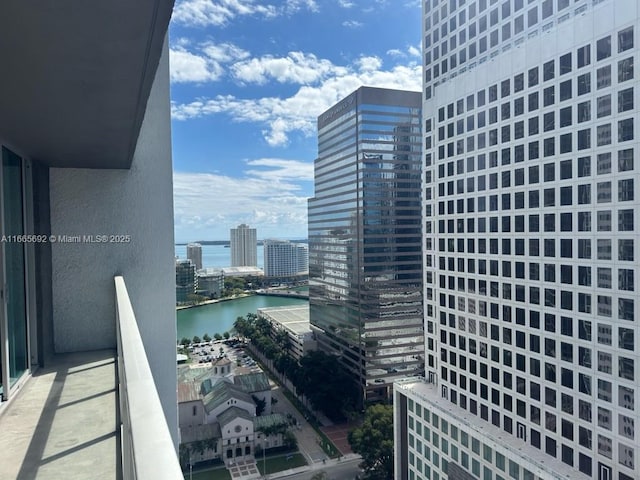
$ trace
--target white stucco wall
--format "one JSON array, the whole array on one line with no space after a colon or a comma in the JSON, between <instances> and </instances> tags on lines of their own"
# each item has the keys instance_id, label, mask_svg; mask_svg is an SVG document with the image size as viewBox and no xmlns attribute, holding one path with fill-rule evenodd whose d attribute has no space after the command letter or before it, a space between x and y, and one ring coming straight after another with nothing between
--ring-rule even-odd
<instances>
[{"instance_id":1,"label":"white stucco wall","mask_svg":"<svg viewBox=\"0 0 640 480\"><path fill-rule=\"evenodd\" d=\"M126 170L50 169L51 231L52 235L130 235L130 242L98 244L84 243L57 243L52 246L53 320L54 349L57 353L115 347L115 328L114 275L123 274L131 300L149 361L172 435L177 445L176 337L173 201L168 50L166 43L148 102L131 168Z\"/></svg>"}]
</instances>

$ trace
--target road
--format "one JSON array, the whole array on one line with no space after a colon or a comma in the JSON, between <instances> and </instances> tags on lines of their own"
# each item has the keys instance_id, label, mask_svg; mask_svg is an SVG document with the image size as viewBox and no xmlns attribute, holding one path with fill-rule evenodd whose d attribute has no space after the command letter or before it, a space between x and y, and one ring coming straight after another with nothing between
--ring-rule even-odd
<instances>
[{"instance_id":1,"label":"road","mask_svg":"<svg viewBox=\"0 0 640 480\"><path fill-rule=\"evenodd\" d=\"M327 461L326 464L313 464L308 471L287 476L280 476L277 478L282 478L286 480L309 480L316 474L320 472L325 472L327 475L327 480L353 480L363 473L362 472L358 465L361 461L360 457L341 460L335 460ZM276 476L270 476L270 478L274 478Z\"/></svg>"},{"instance_id":2,"label":"road","mask_svg":"<svg viewBox=\"0 0 640 480\"><path fill-rule=\"evenodd\" d=\"M293 427L292 430L298 441L298 447L300 451L305 457L310 465L316 462L321 462L328 459L327 455L323 451L319 444L319 436L310 424L306 421L301 413L296 409L282 392L282 387L274 382L272 382L272 398L277 399L277 402L272 408L273 413L290 414L297 419L299 427Z\"/></svg>"}]
</instances>

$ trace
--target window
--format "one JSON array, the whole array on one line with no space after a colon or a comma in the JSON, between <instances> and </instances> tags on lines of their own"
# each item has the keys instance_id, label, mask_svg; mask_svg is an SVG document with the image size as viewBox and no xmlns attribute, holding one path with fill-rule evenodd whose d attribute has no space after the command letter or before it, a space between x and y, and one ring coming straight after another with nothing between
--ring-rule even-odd
<instances>
[{"instance_id":1,"label":"window","mask_svg":"<svg viewBox=\"0 0 640 480\"><path fill-rule=\"evenodd\" d=\"M618 151L618 169L620 172L627 171L633 171L633 149L626 149Z\"/></svg>"},{"instance_id":2,"label":"window","mask_svg":"<svg viewBox=\"0 0 640 480\"><path fill-rule=\"evenodd\" d=\"M568 53L560 57L560 63L559 61L560 71L560 76L571 72L572 68L572 57L571 53Z\"/></svg>"},{"instance_id":3,"label":"window","mask_svg":"<svg viewBox=\"0 0 640 480\"><path fill-rule=\"evenodd\" d=\"M618 180L618 200L622 202L623 201L630 201L634 199L634 192L633 179Z\"/></svg>"},{"instance_id":4,"label":"window","mask_svg":"<svg viewBox=\"0 0 640 480\"><path fill-rule=\"evenodd\" d=\"M583 177L592 175L591 174L591 158L589 157L582 157L578 158L578 177Z\"/></svg>"},{"instance_id":5,"label":"window","mask_svg":"<svg viewBox=\"0 0 640 480\"><path fill-rule=\"evenodd\" d=\"M597 127L597 145L600 146L607 145L611 144L611 124L604 124L606 125L601 125Z\"/></svg>"},{"instance_id":6,"label":"window","mask_svg":"<svg viewBox=\"0 0 640 480\"><path fill-rule=\"evenodd\" d=\"M633 231L634 227L634 220L633 216L634 210L632 209L623 209L618 211L618 231Z\"/></svg>"},{"instance_id":7,"label":"window","mask_svg":"<svg viewBox=\"0 0 640 480\"><path fill-rule=\"evenodd\" d=\"M618 82L622 82L633 79L634 75L633 64L633 57L628 58L618 62Z\"/></svg>"},{"instance_id":8,"label":"window","mask_svg":"<svg viewBox=\"0 0 640 480\"><path fill-rule=\"evenodd\" d=\"M597 80L596 84L598 89L609 87L611 84L611 65L607 65L597 69L596 76Z\"/></svg>"},{"instance_id":9,"label":"window","mask_svg":"<svg viewBox=\"0 0 640 480\"><path fill-rule=\"evenodd\" d=\"M577 119L578 123L582 123L591 119L591 101L583 102L577 105Z\"/></svg>"},{"instance_id":10,"label":"window","mask_svg":"<svg viewBox=\"0 0 640 480\"><path fill-rule=\"evenodd\" d=\"M633 118L622 120L618 122L618 142L633 140L634 136L634 131L633 133L634 125L634 121Z\"/></svg>"},{"instance_id":11,"label":"window","mask_svg":"<svg viewBox=\"0 0 640 480\"><path fill-rule=\"evenodd\" d=\"M572 108L570 107L565 107L560 110L560 127L570 126L572 122Z\"/></svg>"},{"instance_id":12,"label":"window","mask_svg":"<svg viewBox=\"0 0 640 480\"><path fill-rule=\"evenodd\" d=\"M597 41L596 46L596 55L598 61L602 60L611 56L611 35Z\"/></svg>"},{"instance_id":13,"label":"window","mask_svg":"<svg viewBox=\"0 0 640 480\"><path fill-rule=\"evenodd\" d=\"M597 211L597 231L611 231L611 210L607 210L603 211Z\"/></svg>"},{"instance_id":14,"label":"window","mask_svg":"<svg viewBox=\"0 0 640 480\"><path fill-rule=\"evenodd\" d=\"M632 48L634 43L633 32L633 26L618 32L618 52L623 52Z\"/></svg>"},{"instance_id":15,"label":"window","mask_svg":"<svg viewBox=\"0 0 640 480\"><path fill-rule=\"evenodd\" d=\"M551 60L543 65L543 80L545 81L552 80L555 76L555 64L553 60Z\"/></svg>"},{"instance_id":16,"label":"window","mask_svg":"<svg viewBox=\"0 0 640 480\"><path fill-rule=\"evenodd\" d=\"M591 73L586 73L581 75L577 77L578 91L578 96L586 94L591 91Z\"/></svg>"},{"instance_id":17,"label":"window","mask_svg":"<svg viewBox=\"0 0 640 480\"><path fill-rule=\"evenodd\" d=\"M597 98L597 118L599 118L611 115L611 95L607 95Z\"/></svg>"},{"instance_id":18,"label":"window","mask_svg":"<svg viewBox=\"0 0 640 480\"><path fill-rule=\"evenodd\" d=\"M580 68L590 64L591 63L590 52L591 54L590 44L582 47L577 50L577 64L578 68Z\"/></svg>"},{"instance_id":19,"label":"window","mask_svg":"<svg viewBox=\"0 0 640 480\"><path fill-rule=\"evenodd\" d=\"M555 101L555 86L551 86L546 88L543 91L543 99L544 105L545 107L551 105L553 105Z\"/></svg>"},{"instance_id":20,"label":"window","mask_svg":"<svg viewBox=\"0 0 640 480\"><path fill-rule=\"evenodd\" d=\"M532 87L537 85L539 81L538 74L538 67L534 67L528 71L528 87Z\"/></svg>"},{"instance_id":21,"label":"window","mask_svg":"<svg viewBox=\"0 0 640 480\"><path fill-rule=\"evenodd\" d=\"M629 88L618 92L618 112L622 112L634 109L633 88Z\"/></svg>"}]
</instances>

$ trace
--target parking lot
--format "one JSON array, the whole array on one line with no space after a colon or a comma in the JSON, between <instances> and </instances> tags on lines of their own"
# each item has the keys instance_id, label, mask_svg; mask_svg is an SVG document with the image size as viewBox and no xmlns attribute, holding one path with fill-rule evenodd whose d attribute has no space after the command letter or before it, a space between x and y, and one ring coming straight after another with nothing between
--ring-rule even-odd
<instances>
[{"instance_id":1,"label":"parking lot","mask_svg":"<svg viewBox=\"0 0 640 480\"><path fill-rule=\"evenodd\" d=\"M204 367L208 364L210 364L221 358L226 358L233 363L235 370L239 367L243 367L249 372L258 372L262 371L253 359L245 352L243 343L235 339L227 340L215 340L193 344L188 347L189 354L192 360L192 366L196 367L200 366Z\"/></svg>"}]
</instances>

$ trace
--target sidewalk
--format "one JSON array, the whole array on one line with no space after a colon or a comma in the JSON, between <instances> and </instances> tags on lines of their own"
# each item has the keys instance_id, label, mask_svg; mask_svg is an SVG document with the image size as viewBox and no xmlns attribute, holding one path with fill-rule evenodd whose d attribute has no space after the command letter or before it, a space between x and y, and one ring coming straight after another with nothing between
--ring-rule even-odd
<instances>
[{"instance_id":1,"label":"sidewalk","mask_svg":"<svg viewBox=\"0 0 640 480\"><path fill-rule=\"evenodd\" d=\"M361 457L356 454L349 454L337 459L330 459L323 462L316 462L304 467L299 467L274 473L269 475L269 479L284 478L292 475L324 469L342 463L354 460L360 461Z\"/></svg>"},{"instance_id":2,"label":"sidewalk","mask_svg":"<svg viewBox=\"0 0 640 480\"><path fill-rule=\"evenodd\" d=\"M283 387L276 385L272 390L272 398L276 398L277 402L272 407L273 413L280 413L286 416L288 414L292 415L298 422L298 427L292 427L291 431L294 433L298 442L298 447L300 451L305 457L309 464L317 462L321 462L328 459L327 455L323 451L319 443L319 437L317 433L310 424L306 421L302 415L291 403L281 390Z\"/></svg>"}]
</instances>

